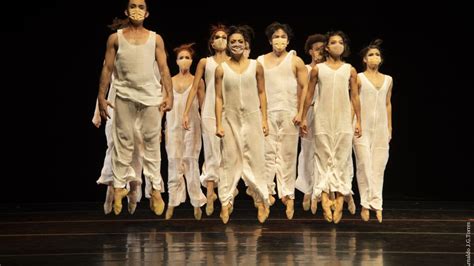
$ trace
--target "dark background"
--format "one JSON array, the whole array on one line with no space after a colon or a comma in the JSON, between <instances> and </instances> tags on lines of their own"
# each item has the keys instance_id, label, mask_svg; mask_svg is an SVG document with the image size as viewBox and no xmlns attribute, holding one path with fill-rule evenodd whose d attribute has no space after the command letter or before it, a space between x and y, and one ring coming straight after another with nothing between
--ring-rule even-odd
<instances>
[{"instance_id":1,"label":"dark background","mask_svg":"<svg viewBox=\"0 0 474 266\"><path fill-rule=\"evenodd\" d=\"M409 3L395 2L360 2L349 5L343 2L301 1L288 1L284 4L267 1L256 1L214 2L154 1L148 0L150 15L144 26L159 33L163 38L169 55L168 64L173 75L178 72L171 49L183 43L196 42L195 66L199 58L206 56L209 25L219 22L227 24L248 24L254 28L256 35L252 45L251 58L272 50L264 34L265 27L273 21L290 24L296 36L290 43L289 49L294 49L307 63L311 59L302 51L307 35L341 29L349 36L352 55L346 60L362 72L358 51L375 38L383 39L385 62L380 71L394 77L392 102L393 108L393 138L385 177L384 194L385 200L473 200L472 191L472 130L466 129L472 125L472 64L472 40L472 29L468 28L469 15L466 7L453 5L415 7ZM4 123L10 123L3 130L14 136L3 141L7 147L0 203L103 201L105 188L94 183L100 174L106 147L104 128L96 129L91 123L107 37L111 32L106 26L116 17L122 17L127 2L122 0L41 2L18 7L22 20L17 26L18 14L10 12L4 19L2 34L3 63L8 72L2 74L5 95L15 94L4 99ZM166 154L162 153L162 172L166 182Z\"/></svg>"}]
</instances>

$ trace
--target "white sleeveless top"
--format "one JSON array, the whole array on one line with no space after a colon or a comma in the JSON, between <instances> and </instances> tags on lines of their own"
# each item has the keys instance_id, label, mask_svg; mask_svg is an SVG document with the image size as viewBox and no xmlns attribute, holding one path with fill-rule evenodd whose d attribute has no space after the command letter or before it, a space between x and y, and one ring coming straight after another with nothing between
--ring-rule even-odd
<instances>
[{"instance_id":1,"label":"white sleeveless top","mask_svg":"<svg viewBox=\"0 0 474 266\"><path fill-rule=\"evenodd\" d=\"M388 145L389 136L386 103L387 94L391 83L392 83L392 77L384 74L384 81L381 87L378 90L368 79L363 72L358 74L361 84L360 93L361 115L362 137L354 140L356 144L360 141L364 141L364 138L369 138L369 143L374 146L380 148L386 148Z\"/></svg>"},{"instance_id":2,"label":"white sleeveless top","mask_svg":"<svg viewBox=\"0 0 474 266\"><path fill-rule=\"evenodd\" d=\"M351 70L351 65L345 63L336 70L332 69L324 63L321 63L316 65L318 66L318 86L315 88L318 89L318 97L315 103L315 129L318 134L328 134L333 136L340 133L348 133L353 134L351 117L352 113L352 105L350 100L349 87L350 74Z\"/></svg>"},{"instance_id":3,"label":"white sleeveless top","mask_svg":"<svg viewBox=\"0 0 474 266\"><path fill-rule=\"evenodd\" d=\"M125 38L121 29L117 31L118 39L118 49L115 62L116 72L117 74L114 81L114 86L118 97L140 103L147 106L158 106L162 101L162 97L161 86L159 82L159 77L156 76L155 65L156 35L154 31L149 31L149 35L148 39L144 44L138 45L130 44Z\"/></svg>"},{"instance_id":4,"label":"white sleeveless top","mask_svg":"<svg viewBox=\"0 0 474 266\"><path fill-rule=\"evenodd\" d=\"M232 112L242 115L260 111L260 103L258 95L256 76L256 70L257 62L251 59L248 68L241 74L236 73L225 61L221 64L224 72L223 81L223 86L222 90L224 103L223 108L226 113Z\"/></svg>"},{"instance_id":5,"label":"white sleeveless top","mask_svg":"<svg viewBox=\"0 0 474 266\"><path fill-rule=\"evenodd\" d=\"M190 84L186 90L180 93L173 89L173 106L172 110L166 113L167 129L172 132L177 129L182 129L182 116L184 112L187 100L192 84ZM195 97L192 103L191 108L189 114L189 118L190 126L193 128L195 124L199 125L200 122L198 109L199 107L197 98Z\"/></svg>"},{"instance_id":6,"label":"white sleeveless top","mask_svg":"<svg viewBox=\"0 0 474 266\"><path fill-rule=\"evenodd\" d=\"M292 69L292 58L296 51L290 50L285 58L278 66L271 68L266 68L263 55L259 56L257 59L262 65L264 69L265 84L267 99L267 106L268 112L275 111L279 111L283 110L293 112L297 112L297 80Z\"/></svg>"},{"instance_id":7,"label":"white sleeveless top","mask_svg":"<svg viewBox=\"0 0 474 266\"><path fill-rule=\"evenodd\" d=\"M205 75L206 90L205 93L205 99L203 104L202 117L211 118L215 119L215 71L218 65L212 56L206 58Z\"/></svg>"}]
</instances>

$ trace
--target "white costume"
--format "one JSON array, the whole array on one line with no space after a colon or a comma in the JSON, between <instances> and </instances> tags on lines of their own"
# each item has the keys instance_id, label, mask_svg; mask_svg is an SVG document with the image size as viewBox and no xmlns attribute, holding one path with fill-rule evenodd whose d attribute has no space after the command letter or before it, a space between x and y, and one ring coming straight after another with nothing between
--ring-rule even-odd
<instances>
[{"instance_id":1,"label":"white costume","mask_svg":"<svg viewBox=\"0 0 474 266\"><path fill-rule=\"evenodd\" d=\"M105 133L107 144L107 148L102 169L101 174L97 181L96 180L97 184L101 184L108 185L113 183L113 176L111 156L114 148L112 134L113 109L108 105L108 112L111 118L106 121L105 129ZM132 166L134 170L137 177L140 177L139 185L135 187L136 191L136 201L139 202L142 196L141 183L142 164L143 152L143 144L137 130L135 130L134 133L138 141L135 143L135 147L133 153ZM112 74L111 79L110 88L108 94L107 99L113 106L115 103L116 92L113 86L116 74ZM148 178L146 181L146 190L148 195L151 189ZM129 183L127 183L127 189L131 188L130 187ZM130 203L130 195L128 195L128 200Z\"/></svg>"},{"instance_id":2,"label":"white costume","mask_svg":"<svg viewBox=\"0 0 474 266\"><path fill-rule=\"evenodd\" d=\"M216 127L215 104L215 70L218 65L212 56L206 58L205 75L205 81L206 85L205 98L202 109L202 132L204 148L205 166L205 172L201 175L200 179L203 186L207 188L207 182L212 181L217 183L221 172L220 168L221 160L221 142L220 138L216 136Z\"/></svg>"},{"instance_id":3,"label":"white costume","mask_svg":"<svg viewBox=\"0 0 474 266\"><path fill-rule=\"evenodd\" d=\"M338 192L345 196L352 195L352 167L351 150L353 134L352 115L352 106L349 91L349 85L351 65L345 63L336 70L332 69L325 63L318 64L318 97L316 100L314 109L315 117L315 136L316 170L319 177L313 188L313 199L319 198L322 192Z\"/></svg>"},{"instance_id":4,"label":"white costume","mask_svg":"<svg viewBox=\"0 0 474 266\"><path fill-rule=\"evenodd\" d=\"M117 30L119 48L117 52L115 65L117 75L113 86L116 92L114 115L112 126L112 133L114 145L112 156L112 167L114 175L114 188L124 188L127 182L142 180L136 174L131 165L136 140L134 130L138 128L138 134L142 137L144 149L143 164L144 175L151 181L153 189L163 192L164 188L160 171L161 162L160 145L161 121L161 114L159 110L159 105L162 101L161 86L154 70L156 42L156 34L150 30L146 43L139 45L130 44L123 35L122 30Z\"/></svg>"},{"instance_id":5,"label":"white costume","mask_svg":"<svg viewBox=\"0 0 474 266\"><path fill-rule=\"evenodd\" d=\"M264 56L259 56L257 60L264 66L265 84L268 105L268 112L269 134L265 139L265 167L268 189L270 193L275 194L275 188L274 179L276 174L278 194L279 198L287 196L294 200L295 188L298 141L299 131L292 121L298 112L297 80L295 74L292 69L292 59L295 52L291 50L277 67L265 68Z\"/></svg>"},{"instance_id":6,"label":"white costume","mask_svg":"<svg viewBox=\"0 0 474 266\"><path fill-rule=\"evenodd\" d=\"M185 91L180 93L174 90L173 109L166 114L166 149L168 157L168 180L169 206L177 206L186 201L186 188L183 176L183 173L186 179L187 187L192 206L196 207L200 207L206 203L206 198L201 190L199 175L199 166L198 161L201 148L201 130L197 99L195 98L189 113L190 130L185 130L182 126L182 115L184 111L187 99L192 85L190 85Z\"/></svg>"},{"instance_id":7,"label":"white costume","mask_svg":"<svg viewBox=\"0 0 474 266\"><path fill-rule=\"evenodd\" d=\"M223 146L222 153L222 174L218 186L219 196L222 206L233 203L234 193L241 177L245 180L248 186L256 193L257 201L268 205L268 194L267 183L265 179L264 136L262 128L262 122L256 77L256 70L257 62L251 59L249 65L243 73L239 74L232 70L229 65L225 62L221 64L224 72L222 83L223 105L223 111L222 122L225 136L222 139Z\"/></svg>"},{"instance_id":8,"label":"white costume","mask_svg":"<svg viewBox=\"0 0 474 266\"><path fill-rule=\"evenodd\" d=\"M354 150L356 155L357 173L357 178L361 201L361 205L368 209L382 210L382 194L384 174L385 169L389 156L389 133L387 112L386 105L387 94L392 83L392 77L385 75L383 85L378 89L371 83L363 73L358 74L361 84L360 92L362 137L358 138L354 138Z\"/></svg>"}]
</instances>

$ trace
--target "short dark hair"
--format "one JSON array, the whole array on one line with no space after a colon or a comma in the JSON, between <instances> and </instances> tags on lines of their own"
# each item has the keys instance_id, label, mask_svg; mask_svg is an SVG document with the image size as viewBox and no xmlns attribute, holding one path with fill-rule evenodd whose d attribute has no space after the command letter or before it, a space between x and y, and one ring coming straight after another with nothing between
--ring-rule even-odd
<instances>
[{"instance_id":1,"label":"short dark hair","mask_svg":"<svg viewBox=\"0 0 474 266\"><path fill-rule=\"evenodd\" d=\"M282 29L287 35L288 36L288 40L291 40L293 37L293 31L289 25L287 24L283 24L278 22L274 22L272 23L266 27L265 33L267 37L267 39L271 42L273 33L277 31L278 29Z\"/></svg>"}]
</instances>

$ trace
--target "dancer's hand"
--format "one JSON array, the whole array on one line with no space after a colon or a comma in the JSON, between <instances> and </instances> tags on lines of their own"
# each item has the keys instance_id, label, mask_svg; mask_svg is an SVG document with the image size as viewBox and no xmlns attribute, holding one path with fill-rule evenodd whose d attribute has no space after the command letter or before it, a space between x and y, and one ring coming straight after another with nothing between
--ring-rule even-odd
<instances>
[{"instance_id":1,"label":"dancer's hand","mask_svg":"<svg viewBox=\"0 0 474 266\"><path fill-rule=\"evenodd\" d=\"M220 125L219 124L216 128L216 135L221 138L224 137L225 133L224 132L224 128Z\"/></svg>"},{"instance_id":2,"label":"dancer's hand","mask_svg":"<svg viewBox=\"0 0 474 266\"><path fill-rule=\"evenodd\" d=\"M354 135L356 136L354 137L360 138L362 136L362 132L361 125L359 121L356 122L356 123Z\"/></svg>"},{"instance_id":3,"label":"dancer's hand","mask_svg":"<svg viewBox=\"0 0 474 266\"><path fill-rule=\"evenodd\" d=\"M265 119L263 122L262 120L262 129L265 137L268 136L269 132L268 123Z\"/></svg>"},{"instance_id":4,"label":"dancer's hand","mask_svg":"<svg viewBox=\"0 0 474 266\"><path fill-rule=\"evenodd\" d=\"M304 137L308 132L307 119L303 119L300 125L300 136Z\"/></svg>"},{"instance_id":5,"label":"dancer's hand","mask_svg":"<svg viewBox=\"0 0 474 266\"><path fill-rule=\"evenodd\" d=\"M96 112L94 112L94 115L92 119L92 122L96 128L99 128L101 124L101 118L100 113L97 108Z\"/></svg>"},{"instance_id":6,"label":"dancer's hand","mask_svg":"<svg viewBox=\"0 0 474 266\"><path fill-rule=\"evenodd\" d=\"M292 120L295 126L299 126L301 123L302 119L302 115L303 114L299 113L292 119L294 120Z\"/></svg>"},{"instance_id":7,"label":"dancer's hand","mask_svg":"<svg viewBox=\"0 0 474 266\"><path fill-rule=\"evenodd\" d=\"M190 130L189 120L189 116L187 114L183 114L182 123L183 128L187 130Z\"/></svg>"},{"instance_id":8,"label":"dancer's hand","mask_svg":"<svg viewBox=\"0 0 474 266\"><path fill-rule=\"evenodd\" d=\"M163 101L160 105L160 110L163 112L167 112L171 110L172 110L173 104L173 99L171 97L167 96L163 99Z\"/></svg>"},{"instance_id":9,"label":"dancer's hand","mask_svg":"<svg viewBox=\"0 0 474 266\"><path fill-rule=\"evenodd\" d=\"M100 98L102 99L98 99L99 109L100 114L101 118L107 121L108 118L111 118L110 114L108 112L108 107L109 105L112 109L113 108L115 107L111 104L112 103L108 101L104 98Z\"/></svg>"}]
</instances>

